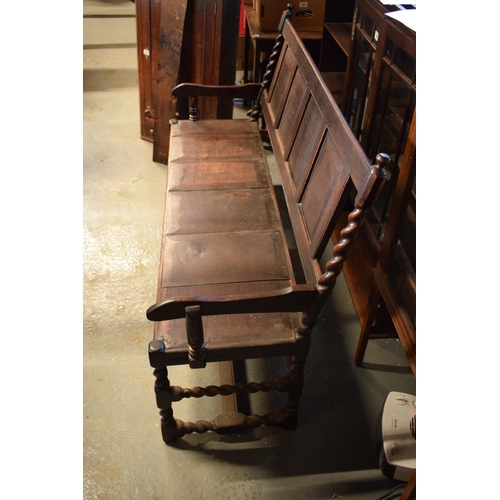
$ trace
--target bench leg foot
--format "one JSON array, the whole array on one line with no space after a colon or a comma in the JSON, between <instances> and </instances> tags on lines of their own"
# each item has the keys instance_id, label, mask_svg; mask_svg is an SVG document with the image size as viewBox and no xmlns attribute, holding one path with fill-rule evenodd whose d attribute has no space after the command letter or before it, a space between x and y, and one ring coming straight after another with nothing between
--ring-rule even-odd
<instances>
[{"instance_id":1,"label":"bench leg foot","mask_svg":"<svg viewBox=\"0 0 500 500\"><path fill-rule=\"evenodd\" d=\"M170 443L183 436L179 434L176 426L176 422L173 416L173 409L167 410L160 410L161 422L161 428L162 438L165 443Z\"/></svg>"}]
</instances>

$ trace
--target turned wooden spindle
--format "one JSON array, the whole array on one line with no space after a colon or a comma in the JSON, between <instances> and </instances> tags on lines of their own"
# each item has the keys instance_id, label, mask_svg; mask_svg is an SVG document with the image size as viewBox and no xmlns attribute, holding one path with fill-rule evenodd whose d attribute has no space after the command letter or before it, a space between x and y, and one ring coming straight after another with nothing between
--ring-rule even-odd
<instances>
[{"instance_id":1,"label":"turned wooden spindle","mask_svg":"<svg viewBox=\"0 0 500 500\"><path fill-rule=\"evenodd\" d=\"M258 121L261 113L261 106L260 101L262 97L264 90L269 89L269 87L273 77L284 41L284 38L282 32L284 25L286 19L290 19L292 14L293 5L288 3L287 8L283 13L278 29L279 33L277 37L264 74L259 91L259 93L252 109L250 121Z\"/></svg>"},{"instance_id":2,"label":"turned wooden spindle","mask_svg":"<svg viewBox=\"0 0 500 500\"><path fill-rule=\"evenodd\" d=\"M161 340L152 340L149 345L149 355L151 366L155 367L154 372L155 381L154 388L157 406L160 410L162 438L166 442L170 442L178 438L178 434L176 430L176 423L173 414L171 393L171 389L168 375L168 371L165 365L164 355L165 351L165 343Z\"/></svg>"},{"instance_id":3,"label":"turned wooden spindle","mask_svg":"<svg viewBox=\"0 0 500 500\"><path fill-rule=\"evenodd\" d=\"M332 258L327 263L323 275L318 279L317 290L320 292L311 308L301 316L301 324L296 332L303 337L308 337L311 333L327 297L331 292L335 286L337 278L341 273L349 250L358 232L365 215L371 207L379 192L387 176L385 167L389 165L391 161L390 157L384 153L379 153L376 158L376 164L371 167L371 172L368 178L365 186L358 194L354 202L354 209L349 213L347 225L341 230L339 242L334 246Z\"/></svg>"},{"instance_id":4,"label":"turned wooden spindle","mask_svg":"<svg viewBox=\"0 0 500 500\"><path fill-rule=\"evenodd\" d=\"M189 98L189 120L192 121L198 121L198 98L197 96L193 96Z\"/></svg>"},{"instance_id":5,"label":"turned wooden spindle","mask_svg":"<svg viewBox=\"0 0 500 500\"><path fill-rule=\"evenodd\" d=\"M201 307L198 305L194 306L189 306L185 308L186 316L186 326L188 345L188 354L189 366L192 368L204 368L206 365L206 361L204 341L204 336L201 312Z\"/></svg>"},{"instance_id":6,"label":"turned wooden spindle","mask_svg":"<svg viewBox=\"0 0 500 500\"><path fill-rule=\"evenodd\" d=\"M347 226L341 230L339 242L333 247L333 255L326 265L326 272L318 279L318 290L322 293L330 291L334 288L337 278L342 271L349 250L358 232L365 215L370 208L378 193L382 186L386 176L386 171L384 167L391 161L389 156L384 153L379 153L376 158L376 165L371 167L371 174L368 179L365 188L359 192L354 202L354 209L349 213Z\"/></svg>"}]
</instances>

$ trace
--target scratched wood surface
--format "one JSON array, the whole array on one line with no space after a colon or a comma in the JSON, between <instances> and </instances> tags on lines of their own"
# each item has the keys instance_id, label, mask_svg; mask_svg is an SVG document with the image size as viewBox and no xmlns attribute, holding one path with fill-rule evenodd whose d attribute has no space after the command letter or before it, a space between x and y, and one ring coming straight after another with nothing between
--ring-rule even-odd
<instances>
[{"instance_id":1,"label":"scratched wood surface","mask_svg":"<svg viewBox=\"0 0 500 500\"><path fill-rule=\"evenodd\" d=\"M239 15L239 2L219 0L171 0L161 2L161 17L159 31L158 54L154 53L158 66L156 83L152 83L155 109L151 111L155 116L153 160L162 163L167 163L169 154L169 120L177 118L188 118L182 112L182 99L176 100L171 93L173 88L181 81L201 83L211 85L227 85L234 84L236 67ZM199 104L200 118L232 118L233 98L217 98L208 96L200 98ZM153 68L156 60L152 60Z\"/></svg>"},{"instance_id":2,"label":"scratched wood surface","mask_svg":"<svg viewBox=\"0 0 500 500\"><path fill-rule=\"evenodd\" d=\"M162 2L161 7L158 53L158 58L156 90L156 105L154 136L153 161L161 163L167 163L169 138L169 121L175 117L176 109L176 103L170 91L178 84L185 19L188 0L171 0Z\"/></svg>"}]
</instances>

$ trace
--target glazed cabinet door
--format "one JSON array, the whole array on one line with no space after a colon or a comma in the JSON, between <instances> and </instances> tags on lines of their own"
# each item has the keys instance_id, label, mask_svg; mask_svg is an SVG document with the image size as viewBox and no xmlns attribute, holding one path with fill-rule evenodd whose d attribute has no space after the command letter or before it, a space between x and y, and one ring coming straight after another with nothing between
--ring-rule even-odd
<instances>
[{"instance_id":1,"label":"glazed cabinet door","mask_svg":"<svg viewBox=\"0 0 500 500\"><path fill-rule=\"evenodd\" d=\"M390 155L392 164L385 186L372 211L370 221L377 239L382 241L396 187L414 113L416 104L416 52L415 33L399 24L386 19L381 28L379 46L379 56L374 67L373 74L375 83L372 87L363 127L361 132L360 141L369 159L374 161L378 152L383 151Z\"/></svg>"},{"instance_id":2,"label":"glazed cabinet door","mask_svg":"<svg viewBox=\"0 0 500 500\"><path fill-rule=\"evenodd\" d=\"M362 132L368 98L370 94L373 70L381 26L386 9L382 4L368 0L357 0L354 15L352 30L352 39L350 47L349 60L346 77L346 94L344 104L344 116L359 141Z\"/></svg>"}]
</instances>

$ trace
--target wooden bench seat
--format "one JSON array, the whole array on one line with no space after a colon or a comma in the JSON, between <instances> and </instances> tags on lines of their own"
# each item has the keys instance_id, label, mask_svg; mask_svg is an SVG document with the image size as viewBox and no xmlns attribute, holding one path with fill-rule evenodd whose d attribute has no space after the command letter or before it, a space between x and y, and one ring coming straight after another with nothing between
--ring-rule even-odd
<instances>
[{"instance_id":1,"label":"wooden bench seat","mask_svg":"<svg viewBox=\"0 0 500 500\"><path fill-rule=\"evenodd\" d=\"M190 99L190 121L173 121L171 127L164 223L156 304L147 309L147 317L155 323L154 338L149 347L150 362L156 378L155 390L162 420L162 436L167 443L191 432L239 432L246 427L278 424L290 429L296 425L304 371L312 330L341 270L349 248L365 213L373 202L384 180L387 157L379 154L376 166L371 166L326 87L305 48L289 21L290 9L283 14L279 35L262 84L234 88L210 87L191 84L177 86L172 95ZM229 361L287 355L291 372L277 381L184 389L170 385L167 366L188 364L193 368L202 368L209 362ZM244 415L235 411L210 421L183 422L174 418L172 403L187 397L230 395L272 389L288 392L286 407L266 416ZM196 120L196 95L235 96L238 91L256 102L250 120ZM332 257L323 270L320 260L336 223L352 193L356 195L341 240L334 248ZM280 206L271 178L263 144L262 136L270 139L280 173L286 206ZM293 232L293 246L285 232L282 213ZM300 263L292 254L296 249Z\"/></svg>"},{"instance_id":2,"label":"wooden bench seat","mask_svg":"<svg viewBox=\"0 0 500 500\"><path fill-rule=\"evenodd\" d=\"M200 297L256 296L260 298L267 292L290 291L294 272L286 248L286 239L257 122L246 120L209 120L172 123L170 157L167 168L167 188L158 302L185 296ZM209 316L203 323L207 362L227 360L227 349L239 349L241 359L259 356L259 345L278 344L277 355L283 345L295 343L295 330L299 323L298 313L268 313L264 314L241 314L230 316ZM184 320L158 322L155 338L165 342L169 364L183 364L188 362L188 348Z\"/></svg>"}]
</instances>

